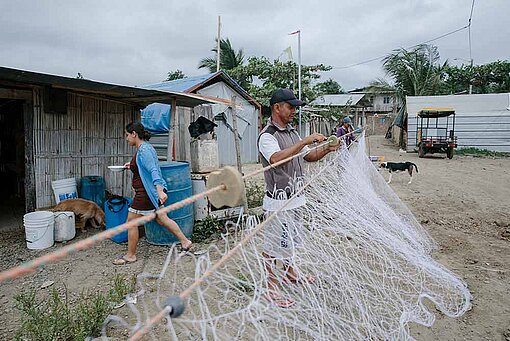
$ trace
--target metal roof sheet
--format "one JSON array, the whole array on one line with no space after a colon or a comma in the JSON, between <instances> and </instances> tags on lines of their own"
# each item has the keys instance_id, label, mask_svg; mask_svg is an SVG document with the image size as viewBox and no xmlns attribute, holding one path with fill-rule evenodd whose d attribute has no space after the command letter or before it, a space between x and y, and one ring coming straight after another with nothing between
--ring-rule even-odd
<instances>
[{"instance_id":1,"label":"metal roof sheet","mask_svg":"<svg viewBox=\"0 0 510 341\"><path fill-rule=\"evenodd\" d=\"M212 101L199 95L182 93L176 91L148 89L114 84L94 81L86 79L80 79L35 72L9 68L4 67L0 67L0 81L8 82L8 84L15 84L25 86L35 85L42 86L46 86L57 89L71 90L80 93L86 93L100 95L107 98L143 106L155 102L171 104L172 98L176 98L178 106L191 107L206 103L211 103Z\"/></svg>"},{"instance_id":2,"label":"metal roof sheet","mask_svg":"<svg viewBox=\"0 0 510 341\"><path fill-rule=\"evenodd\" d=\"M315 106L338 106L357 105L360 101L365 95L363 94L336 94L334 95L326 95L320 96L310 103L310 105Z\"/></svg>"}]
</instances>

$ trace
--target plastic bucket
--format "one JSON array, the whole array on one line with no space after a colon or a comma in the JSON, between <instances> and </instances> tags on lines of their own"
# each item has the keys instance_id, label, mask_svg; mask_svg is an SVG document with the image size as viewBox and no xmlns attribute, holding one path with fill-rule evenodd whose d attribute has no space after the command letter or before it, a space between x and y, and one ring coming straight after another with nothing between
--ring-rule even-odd
<instances>
[{"instance_id":1,"label":"plastic bucket","mask_svg":"<svg viewBox=\"0 0 510 341\"><path fill-rule=\"evenodd\" d=\"M99 207L103 207L105 200L105 182L103 177L99 176L83 176L80 181L80 197L84 199L92 201L99 205Z\"/></svg>"},{"instance_id":2,"label":"plastic bucket","mask_svg":"<svg viewBox=\"0 0 510 341\"><path fill-rule=\"evenodd\" d=\"M127 197L115 196L105 202L104 206L105 216L105 221L106 229L113 228L126 222L128 214L128 209L132 199ZM127 230L110 238L113 241L117 243L124 243L128 241L128 231Z\"/></svg>"},{"instance_id":3,"label":"plastic bucket","mask_svg":"<svg viewBox=\"0 0 510 341\"><path fill-rule=\"evenodd\" d=\"M57 204L61 201L74 198L78 198L78 193L76 184L76 180L73 178L64 179L60 180L52 181L52 187L55 196L55 200Z\"/></svg>"},{"instance_id":4,"label":"plastic bucket","mask_svg":"<svg viewBox=\"0 0 510 341\"><path fill-rule=\"evenodd\" d=\"M62 211L60 212L54 212L54 240L58 242L68 241L74 238L76 234L75 223L75 216L74 212L68 211Z\"/></svg>"},{"instance_id":5,"label":"plastic bucket","mask_svg":"<svg viewBox=\"0 0 510 341\"><path fill-rule=\"evenodd\" d=\"M23 218L26 238L27 248L35 250L40 249L44 249L50 247L54 244L54 216L53 212L45 211L26 213Z\"/></svg>"},{"instance_id":6,"label":"plastic bucket","mask_svg":"<svg viewBox=\"0 0 510 341\"><path fill-rule=\"evenodd\" d=\"M167 206L192 196L192 184L189 163L185 162L162 162L160 165L163 177L167 185L167 190L168 198L165 204ZM178 242L176 237L164 227L154 221L145 224L146 239L150 244L159 245L169 245ZM190 204L176 210L169 212L168 216L178 224L183 233L187 238L191 238L194 220L193 213L193 205Z\"/></svg>"}]
</instances>

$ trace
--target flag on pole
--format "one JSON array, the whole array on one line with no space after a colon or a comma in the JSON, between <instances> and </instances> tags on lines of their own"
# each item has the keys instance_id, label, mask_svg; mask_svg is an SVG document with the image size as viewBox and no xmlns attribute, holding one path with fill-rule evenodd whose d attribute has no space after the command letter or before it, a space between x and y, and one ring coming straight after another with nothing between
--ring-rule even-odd
<instances>
[{"instance_id":1,"label":"flag on pole","mask_svg":"<svg viewBox=\"0 0 510 341\"><path fill-rule=\"evenodd\" d=\"M292 35L300 33L300 30L298 30L293 32L292 32L287 35Z\"/></svg>"},{"instance_id":2,"label":"flag on pole","mask_svg":"<svg viewBox=\"0 0 510 341\"><path fill-rule=\"evenodd\" d=\"M291 46L287 47L289 48L286 48L283 52L287 54L288 58L288 60L293 61L293 58Z\"/></svg>"}]
</instances>

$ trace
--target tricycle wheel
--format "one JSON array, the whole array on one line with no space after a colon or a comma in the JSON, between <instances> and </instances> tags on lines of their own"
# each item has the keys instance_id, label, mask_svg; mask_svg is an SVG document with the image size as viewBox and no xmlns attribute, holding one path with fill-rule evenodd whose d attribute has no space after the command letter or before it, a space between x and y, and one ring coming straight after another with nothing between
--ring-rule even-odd
<instances>
[{"instance_id":1,"label":"tricycle wheel","mask_svg":"<svg viewBox=\"0 0 510 341\"><path fill-rule=\"evenodd\" d=\"M447 154L446 152L448 158L451 159L453 158L453 154L454 154L453 148L448 148L447 150Z\"/></svg>"},{"instance_id":2,"label":"tricycle wheel","mask_svg":"<svg viewBox=\"0 0 510 341\"><path fill-rule=\"evenodd\" d=\"M422 143L421 145L420 143L418 153L419 158L423 158L425 154L425 149Z\"/></svg>"}]
</instances>

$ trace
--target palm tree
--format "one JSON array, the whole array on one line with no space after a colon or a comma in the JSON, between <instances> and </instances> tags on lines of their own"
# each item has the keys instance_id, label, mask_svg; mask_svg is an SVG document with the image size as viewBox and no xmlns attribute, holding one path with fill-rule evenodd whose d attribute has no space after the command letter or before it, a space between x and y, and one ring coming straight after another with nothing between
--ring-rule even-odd
<instances>
[{"instance_id":1,"label":"palm tree","mask_svg":"<svg viewBox=\"0 0 510 341\"><path fill-rule=\"evenodd\" d=\"M391 90L395 91L402 104L405 103L405 96L424 96L437 94L442 81L442 70L448 65L446 61L443 65L439 65L439 53L436 46L430 45L419 45L409 51L402 48L395 51L383 59L383 69L387 75L391 77L394 83L393 85L383 79L379 79L371 83L370 89L374 92Z\"/></svg>"},{"instance_id":2,"label":"palm tree","mask_svg":"<svg viewBox=\"0 0 510 341\"><path fill-rule=\"evenodd\" d=\"M407 119L404 108L406 104L405 100L406 96L424 96L438 94L442 81L442 76L444 68L448 65L446 61L442 66L439 63L440 56L436 46L423 44L415 47L409 51L402 48L394 51L383 59L383 70L393 79L393 85L383 79L378 79L370 83L369 91L374 93L391 92L395 92L400 108L396 119L403 125ZM404 142L401 138L401 146Z\"/></svg>"},{"instance_id":3,"label":"palm tree","mask_svg":"<svg viewBox=\"0 0 510 341\"><path fill-rule=\"evenodd\" d=\"M244 53L242 49L240 49L236 52L233 48L229 39L220 39L220 69L228 71L234 68L243 64L245 59ZM216 72L217 64L217 47L215 46L211 51L215 53L215 57L211 57L203 58L199 63L198 68L208 68L211 73Z\"/></svg>"}]
</instances>

